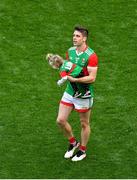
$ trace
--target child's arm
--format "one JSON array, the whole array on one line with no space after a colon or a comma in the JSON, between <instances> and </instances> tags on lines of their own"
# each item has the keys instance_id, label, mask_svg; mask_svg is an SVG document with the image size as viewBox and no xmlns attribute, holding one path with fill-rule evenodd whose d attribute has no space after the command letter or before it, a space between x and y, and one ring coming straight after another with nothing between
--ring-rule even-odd
<instances>
[{"instance_id":1,"label":"child's arm","mask_svg":"<svg viewBox=\"0 0 137 180\"><path fill-rule=\"evenodd\" d=\"M70 62L65 62L67 63L64 63L62 67L60 69L60 73L61 79L57 81L57 83L60 87L65 81L66 83L67 78L70 73L73 66L74 65Z\"/></svg>"},{"instance_id":2,"label":"child's arm","mask_svg":"<svg viewBox=\"0 0 137 180\"><path fill-rule=\"evenodd\" d=\"M67 80L67 76L62 77L60 80L57 81L57 85L60 86Z\"/></svg>"}]
</instances>

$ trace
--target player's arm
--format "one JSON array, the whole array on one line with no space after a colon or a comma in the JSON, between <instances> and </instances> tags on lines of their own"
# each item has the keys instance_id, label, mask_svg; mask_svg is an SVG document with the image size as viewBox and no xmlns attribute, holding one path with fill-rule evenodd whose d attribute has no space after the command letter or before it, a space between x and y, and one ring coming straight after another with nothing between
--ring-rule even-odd
<instances>
[{"instance_id":1,"label":"player's arm","mask_svg":"<svg viewBox=\"0 0 137 180\"><path fill-rule=\"evenodd\" d=\"M98 68L98 59L96 54L94 52L94 54L90 56L88 65L87 67L88 75L80 78L75 78L68 76L68 80L72 82L84 83L88 83L87 84L95 82Z\"/></svg>"},{"instance_id":2,"label":"player's arm","mask_svg":"<svg viewBox=\"0 0 137 180\"><path fill-rule=\"evenodd\" d=\"M73 82L83 83L87 83L87 84L95 82L96 77L97 73L97 69L99 68L95 67L87 67L87 69L89 74L90 75L79 78L75 78L75 81Z\"/></svg>"},{"instance_id":3,"label":"player's arm","mask_svg":"<svg viewBox=\"0 0 137 180\"><path fill-rule=\"evenodd\" d=\"M68 80L72 82L83 83L87 83L87 84L95 82L96 77L97 73L97 71L98 67L87 67L89 75L87 76L86 76L79 78L74 78L70 76L68 76Z\"/></svg>"}]
</instances>

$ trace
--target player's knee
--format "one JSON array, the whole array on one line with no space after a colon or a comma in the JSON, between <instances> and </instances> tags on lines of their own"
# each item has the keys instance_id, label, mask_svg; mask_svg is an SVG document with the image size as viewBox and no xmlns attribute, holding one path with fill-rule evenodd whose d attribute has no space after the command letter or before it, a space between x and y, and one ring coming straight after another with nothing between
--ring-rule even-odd
<instances>
[{"instance_id":1,"label":"player's knee","mask_svg":"<svg viewBox=\"0 0 137 180\"><path fill-rule=\"evenodd\" d=\"M87 121L81 121L81 127L84 129L88 127L89 127L89 122Z\"/></svg>"},{"instance_id":2,"label":"player's knee","mask_svg":"<svg viewBox=\"0 0 137 180\"><path fill-rule=\"evenodd\" d=\"M58 117L56 122L57 122L58 125L63 126L65 125L66 121L66 119L62 117Z\"/></svg>"}]
</instances>

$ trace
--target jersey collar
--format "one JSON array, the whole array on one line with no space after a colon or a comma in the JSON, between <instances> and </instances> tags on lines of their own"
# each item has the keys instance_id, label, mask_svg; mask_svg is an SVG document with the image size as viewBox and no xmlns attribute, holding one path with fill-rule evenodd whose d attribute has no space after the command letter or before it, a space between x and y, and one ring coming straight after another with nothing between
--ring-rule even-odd
<instances>
[{"instance_id":1,"label":"jersey collar","mask_svg":"<svg viewBox=\"0 0 137 180\"><path fill-rule=\"evenodd\" d=\"M79 54L76 47L76 53L78 56L82 54L87 50L88 46L86 46L86 48L81 52Z\"/></svg>"}]
</instances>

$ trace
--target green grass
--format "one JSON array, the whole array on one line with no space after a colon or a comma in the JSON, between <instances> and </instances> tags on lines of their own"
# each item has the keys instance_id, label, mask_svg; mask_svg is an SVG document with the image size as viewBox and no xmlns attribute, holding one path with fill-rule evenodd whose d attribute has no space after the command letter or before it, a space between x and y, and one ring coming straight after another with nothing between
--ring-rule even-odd
<instances>
[{"instance_id":1,"label":"green grass","mask_svg":"<svg viewBox=\"0 0 137 180\"><path fill-rule=\"evenodd\" d=\"M104 1L94 0L93 1L87 0L83 1L73 0L68 1L60 0L1 0L0 3L0 105L0 178L59 178L57 179L81 178L86 179L91 178L104 178L108 179L117 178L137 178L137 145L136 141L137 137L137 110L136 106L137 102L137 78L136 74L137 64L136 59L137 57L136 52L137 46L136 42L137 36L137 0L128 1L122 0L108 0ZM64 159L63 156L67 146L67 142L58 129L55 122L58 110L59 101L65 87L58 88L56 82L59 77L58 73L50 68L43 60L43 54L49 52L56 52L65 57L65 52L71 45L71 38L73 27L77 24L81 24L89 28L90 32L89 45L95 50L99 57L99 69L97 79L95 85L95 102L93 110L91 123L92 133L88 146L87 157L83 162L75 163ZM74 112L70 118L70 122L74 128L74 132L79 139L80 135L80 125L77 113Z\"/></svg>"}]
</instances>

